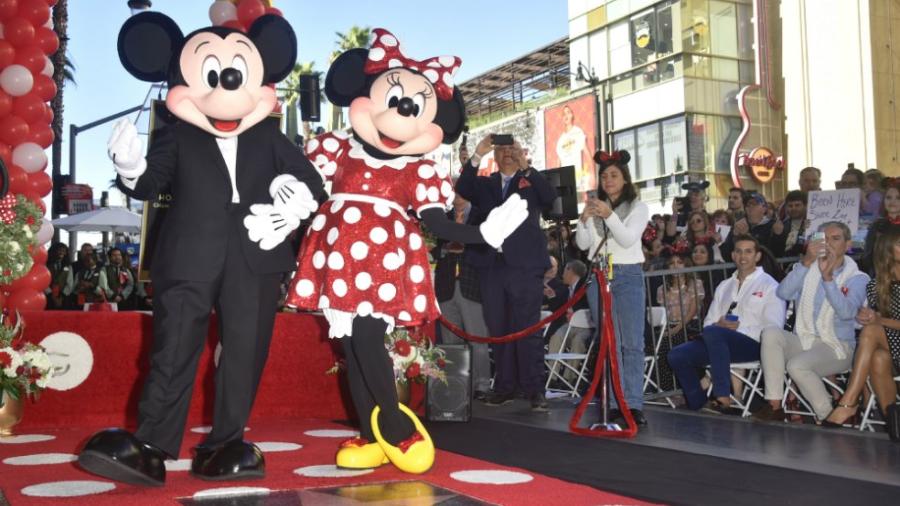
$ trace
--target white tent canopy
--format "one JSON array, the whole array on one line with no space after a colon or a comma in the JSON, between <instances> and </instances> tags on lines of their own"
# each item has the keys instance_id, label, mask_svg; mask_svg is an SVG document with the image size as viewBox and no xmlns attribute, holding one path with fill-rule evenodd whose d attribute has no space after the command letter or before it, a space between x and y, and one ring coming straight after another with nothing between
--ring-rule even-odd
<instances>
[{"instance_id":1,"label":"white tent canopy","mask_svg":"<svg viewBox=\"0 0 900 506\"><path fill-rule=\"evenodd\" d=\"M54 227L71 232L103 232L126 233L140 233L142 220L140 215L121 207L108 207L69 216L52 221Z\"/></svg>"}]
</instances>

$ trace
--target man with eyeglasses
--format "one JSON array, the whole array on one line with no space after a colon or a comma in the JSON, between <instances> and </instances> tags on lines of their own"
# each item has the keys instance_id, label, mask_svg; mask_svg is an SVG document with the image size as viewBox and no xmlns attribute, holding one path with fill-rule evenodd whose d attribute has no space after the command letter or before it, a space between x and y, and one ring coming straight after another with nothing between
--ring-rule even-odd
<instances>
[{"instance_id":1,"label":"man with eyeglasses","mask_svg":"<svg viewBox=\"0 0 900 506\"><path fill-rule=\"evenodd\" d=\"M681 386L688 408L715 414L723 414L729 410L731 403L730 364L760 360L760 336L763 329L770 327L783 327L785 319L785 304L775 295L779 284L758 265L761 255L758 241L750 235L740 235L735 238L735 244L731 257L738 270L718 286L706 317L701 338L675 347L668 353L668 361ZM711 400L707 400L707 393L701 386L696 370L707 366L710 370L713 388Z\"/></svg>"},{"instance_id":2,"label":"man with eyeglasses","mask_svg":"<svg viewBox=\"0 0 900 506\"><path fill-rule=\"evenodd\" d=\"M724 259L730 258L735 245L735 238L741 235L749 235L756 239L758 243L771 249L770 245L772 233L773 222L767 218L768 205L764 196L757 192L749 192L747 201L745 205L745 217L735 222L734 226L719 248Z\"/></svg>"}]
</instances>

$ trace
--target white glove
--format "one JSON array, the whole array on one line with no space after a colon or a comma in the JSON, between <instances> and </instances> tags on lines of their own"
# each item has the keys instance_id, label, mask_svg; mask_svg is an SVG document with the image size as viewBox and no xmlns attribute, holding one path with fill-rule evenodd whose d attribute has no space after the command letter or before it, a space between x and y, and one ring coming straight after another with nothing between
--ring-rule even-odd
<instances>
[{"instance_id":1,"label":"white glove","mask_svg":"<svg viewBox=\"0 0 900 506\"><path fill-rule=\"evenodd\" d=\"M482 236L487 243L496 249L500 247L508 236L514 232L528 216L527 201L523 200L518 194L514 194L508 198L504 204L492 210L486 219L479 227Z\"/></svg>"},{"instance_id":2,"label":"white glove","mask_svg":"<svg viewBox=\"0 0 900 506\"><path fill-rule=\"evenodd\" d=\"M114 125L108 143L108 154L113 163L118 174L127 179L136 179L145 172L147 164L143 155L144 149L142 140L138 136L137 128L126 118L121 118Z\"/></svg>"},{"instance_id":3,"label":"white glove","mask_svg":"<svg viewBox=\"0 0 900 506\"><path fill-rule=\"evenodd\" d=\"M318 203L313 196L306 184L299 181L292 175L288 174L283 174L276 177L270 184L269 191L274 201L275 210L283 214L293 214L300 220L304 220L310 216L318 207Z\"/></svg>"},{"instance_id":4,"label":"white glove","mask_svg":"<svg viewBox=\"0 0 900 506\"><path fill-rule=\"evenodd\" d=\"M259 247L264 250L271 250L283 242L293 230L299 226L300 220L292 214L280 214L272 204L255 204L250 207L251 214L246 216L243 221L244 225L248 230L248 235L251 241L259 243Z\"/></svg>"}]
</instances>

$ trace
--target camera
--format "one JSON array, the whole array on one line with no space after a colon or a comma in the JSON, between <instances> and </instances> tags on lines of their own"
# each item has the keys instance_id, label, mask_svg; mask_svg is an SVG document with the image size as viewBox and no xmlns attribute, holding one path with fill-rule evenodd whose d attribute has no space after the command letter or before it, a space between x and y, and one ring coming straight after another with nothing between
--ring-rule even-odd
<instances>
[{"instance_id":1,"label":"camera","mask_svg":"<svg viewBox=\"0 0 900 506\"><path fill-rule=\"evenodd\" d=\"M514 143L512 134L492 134L492 144L500 146L503 145L511 145Z\"/></svg>"}]
</instances>

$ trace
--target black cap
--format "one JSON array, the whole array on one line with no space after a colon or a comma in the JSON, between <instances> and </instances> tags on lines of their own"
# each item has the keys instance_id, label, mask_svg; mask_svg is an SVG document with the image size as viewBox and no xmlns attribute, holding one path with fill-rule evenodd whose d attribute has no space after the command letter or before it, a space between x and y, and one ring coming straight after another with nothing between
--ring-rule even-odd
<instances>
[{"instance_id":1,"label":"black cap","mask_svg":"<svg viewBox=\"0 0 900 506\"><path fill-rule=\"evenodd\" d=\"M682 184L681 188L690 192L698 192L703 191L710 186L709 181L703 181L699 182L687 182Z\"/></svg>"}]
</instances>

